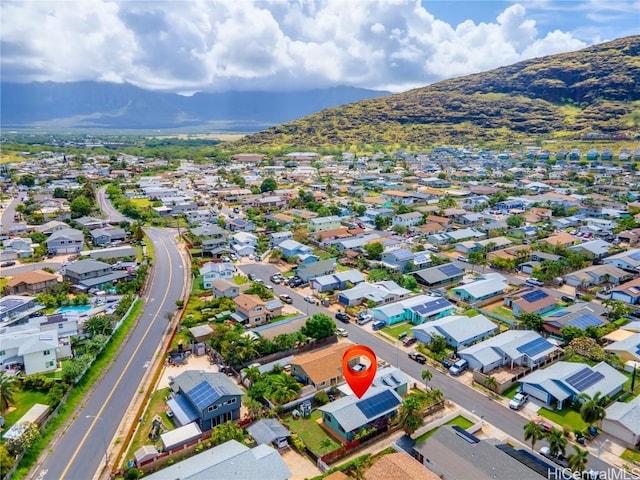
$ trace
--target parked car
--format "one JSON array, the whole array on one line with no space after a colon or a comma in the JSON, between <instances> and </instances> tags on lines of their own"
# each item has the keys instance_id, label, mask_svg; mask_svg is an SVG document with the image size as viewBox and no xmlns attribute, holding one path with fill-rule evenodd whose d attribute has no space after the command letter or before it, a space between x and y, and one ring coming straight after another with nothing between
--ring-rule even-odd
<instances>
[{"instance_id":1,"label":"parked car","mask_svg":"<svg viewBox=\"0 0 640 480\"><path fill-rule=\"evenodd\" d=\"M418 352L410 352L408 355L410 359L411 359L421 364L425 364L427 359L424 355Z\"/></svg>"},{"instance_id":2,"label":"parked car","mask_svg":"<svg viewBox=\"0 0 640 480\"><path fill-rule=\"evenodd\" d=\"M16 262L14 261L5 261L0 264L0 267L10 267L16 265Z\"/></svg>"},{"instance_id":3,"label":"parked car","mask_svg":"<svg viewBox=\"0 0 640 480\"><path fill-rule=\"evenodd\" d=\"M572 297L565 295L564 295L560 297L562 301L571 303L575 302L575 299Z\"/></svg>"},{"instance_id":4,"label":"parked car","mask_svg":"<svg viewBox=\"0 0 640 480\"><path fill-rule=\"evenodd\" d=\"M534 277L530 277L525 280L525 283L530 285L537 286L544 286L544 282L541 281Z\"/></svg>"},{"instance_id":5,"label":"parked car","mask_svg":"<svg viewBox=\"0 0 640 480\"><path fill-rule=\"evenodd\" d=\"M468 257L464 256L458 256L457 259L458 261L465 262L469 262L469 261Z\"/></svg>"},{"instance_id":6,"label":"parked car","mask_svg":"<svg viewBox=\"0 0 640 480\"><path fill-rule=\"evenodd\" d=\"M551 460L564 468L568 468L569 464L568 463L568 458L561 454L556 455L552 455L548 446L544 446L540 448L539 453L545 457Z\"/></svg>"},{"instance_id":7,"label":"parked car","mask_svg":"<svg viewBox=\"0 0 640 480\"><path fill-rule=\"evenodd\" d=\"M552 425L549 423L540 418L539 418L534 422L546 433L550 433L552 430Z\"/></svg>"},{"instance_id":8,"label":"parked car","mask_svg":"<svg viewBox=\"0 0 640 480\"><path fill-rule=\"evenodd\" d=\"M403 339L403 344L405 347L410 346L416 343L417 341L418 340L414 337L408 337Z\"/></svg>"},{"instance_id":9,"label":"parked car","mask_svg":"<svg viewBox=\"0 0 640 480\"><path fill-rule=\"evenodd\" d=\"M372 328L374 331L379 330L385 327L386 326L386 322L380 320L373 323Z\"/></svg>"},{"instance_id":10,"label":"parked car","mask_svg":"<svg viewBox=\"0 0 640 480\"><path fill-rule=\"evenodd\" d=\"M367 323L373 320L373 319L372 315L368 314L364 314L361 312L358 317L357 321L355 322L359 325L362 325Z\"/></svg>"},{"instance_id":11,"label":"parked car","mask_svg":"<svg viewBox=\"0 0 640 480\"><path fill-rule=\"evenodd\" d=\"M529 396L527 393L523 392L518 392L509 402L509 407L514 410L519 410L524 407L524 406L527 402L529 400Z\"/></svg>"},{"instance_id":12,"label":"parked car","mask_svg":"<svg viewBox=\"0 0 640 480\"><path fill-rule=\"evenodd\" d=\"M270 277L270 281L275 284L279 284L282 282L282 278L279 274L275 274Z\"/></svg>"},{"instance_id":13,"label":"parked car","mask_svg":"<svg viewBox=\"0 0 640 480\"><path fill-rule=\"evenodd\" d=\"M344 323L348 323L350 322L350 318L346 313L342 312L338 312L335 316L336 319Z\"/></svg>"},{"instance_id":14,"label":"parked car","mask_svg":"<svg viewBox=\"0 0 640 480\"><path fill-rule=\"evenodd\" d=\"M449 369L449 373L454 376L457 376L461 374L468 368L468 364L467 360L463 359L458 359Z\"/></svg>"},{"instance_id":15,"label":"parked car","mask_svg":"<svg viewBox=\"0 0 640 480\"><path fill-rule=\"evenodd\" d=\"M343 328L337 328L336 331L337 335L340 336L344 337L348 337L348 332Z\"/></svg>"},{"instance_id":16,"label":"parked car","mask_svg":"<svg viewBox=\"0 0 640 480\"><path fill-rule=\"evenodd\" d=\"M292 304L293 302L292 298L287 294L281 294L280 296L279 294L279 299L283 302L288 304Z\"/></svg>"},{"instance_id":17,"label":"parked car","mask_svg":"<svg viewBox=\"0 0 640 480\"><path fill-rule=\"evenodd\" d=\"M310 295L309 295L304 297L304 300L309 303L314 304L316 303L316 298Z\"/></svg>"}]
</instances>

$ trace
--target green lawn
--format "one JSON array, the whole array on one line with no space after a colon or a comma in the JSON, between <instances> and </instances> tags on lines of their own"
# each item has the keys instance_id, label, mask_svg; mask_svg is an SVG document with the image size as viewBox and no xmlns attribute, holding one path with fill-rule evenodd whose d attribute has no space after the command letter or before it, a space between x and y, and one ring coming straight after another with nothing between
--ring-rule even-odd
<instances>
[{"instance_id":1,"label":"green lawn","mask_svg":"<svg viewBox=\"0 0 640 480\"><path fill-rule=\"evenodd\" d=\"M459 414L458 416L443 425L456 425L464 429L466 429L472 426L474 423ZM437 431L439 427L430 430L415 439L415 444L417 445L425 440L431 436Z\"/></svg>"},{"instance_id":2,"label":"green lawn","mask_svg":"<svg viewBox=\"0 0 640 480\"><path fill-rule=\"evenodd\" d=\"M161 441L152 442L148 437L149 432L151 431L153 418L157 415L161 418L164 427L170 430L175 429L175 424L166 414L167 407L166 404L166 399L169 392L169 387L155 391L152 395L148 405L142 417L142 421L139 425L133 438L131 446L125 458L125 464L128 459L133 458L133 453L143 445L153 444L161 448Z\"/></svg>"},{"instance_id":3,"label":"green lawn","mask_svg":"<svg viewBox=\"0 0 640 480\"><path fill-rule=\"evenodd\" d=\"M496 314L502 316L506 318L515 320L515 318L511 310L503 306L496 306L492 311Z\"/></svg>"},{"instance_id":4,"label":"green lawn","mask_svg":"<svg viewBox=\"0 0 640 480\"><path fill-rule=\"evenodd\" d=\"M402 333L406 333L410 335L411 333L411 324L407 322L405 322L392 326L383 327L382 331L391 336L397 339Z\"/></svg>"},{"instance_id":5,"label":"green lawn","mask_svg":"<svg viewBox=\"0 0 640 480\"><path fill-rule=\"evenodd\" d=\"M632 449L625 449L625 450L621 456L622 459L629 462L640 462L640 452L637 451Z\"/></svg>"},{"instance_id":6,"label":"green lawn","mask_svg":"<svg viewBox=\"0 0 640 480\"><path fill-rule=\"evenodd\" d=\"M295 419L291 416L286 417L283 422L289 426L292 431L298 433L309 449L318 455L323 455L338 448L341 445L336 441L319 425L318 420L321 419L321 412L315 409L308 418L301 418Z\"/></svg>"},{"instance_id":7,"label":"green lawn","mask_svg":"<svg viewBox=\"0 0 640 480\"><path fill-rule=\"evenodd\" d=\"M13 406L16 408L6 415L5 422L4 431L14 424L34 405L37 403L48 405L47 397L47 393L33 390L17 390L14 395L14 399Z\"/></svg>"},{"instance_id":8,"label":"green lawn","mask_svg":"<svg viewBox=\"0 0 640 480\"><path fill-rule=\"evenodd\" d=\"M204 287L203 279L202 275L197 275L193 280L192 285L192 289L191 294L196 296L205 293L213 293L209 289L205 290Z\"/></svg>"},{"instance_id":9,"label":"green lawn","mask_svg":"<svg viewBox=\"0 0 640 480\"><path fill-rule=\"evenodd\" d=\"M291 314L287 314L276 317L270 320L269 323L274 323L296 317L300 315L297 313L289 313Z\"/></svg>"},{"instance_id":10,"label":"green lawn","mask_svg":"<svg viewBox=\"0 0 640 480\"><path fill-rule=\"evenodd\" d=\"M502 393L502 395L510 399L512 399L518 392L520 386L521 385L517 382L510 387Z\"/></svg>"},{"instance_id":11,"label":"green lawn","mask_svg":"<svg viewBox=\"0 0 640 480\"><path fill-rule=\"evenodd\" d=\"M560 411L552 411L542 407L538 412L539 415L546 418L559 425L561 428L567 425L573 430L583 430L588 426L582 419L578 411L568 408L566 408Z\"/></svg>"},{"instance_id":12,"label":"green lawn","mask_svg":"<svg viewBox=\"0 0 640 480\"><path fill-rule=\"evenodd\" d=\"M247 277L244 275L234 275L233 280L236 285L242 285L248 282L248 277Z\"/></svg>"},{"instance_id":13,"label":"green lawn","mask_svg":"<svg viewBox=\"0 0 640 480\"><path fill-rule=\"evenodd\" d=\"M130 200L132 204L139 208L147 208L151 206L151 203L149 199L143 198L135 198Z\"/></svg>"},{"instance_id":14,"label":"green lawn","mask_svg":"<svg viewBox=\"0 0 640 480\"><path fill-rule=\"evenodd\" d=\"M470 318L478 315L480 313L473 309L470 309L461 314Z\"/></svg>"}]
</instances>

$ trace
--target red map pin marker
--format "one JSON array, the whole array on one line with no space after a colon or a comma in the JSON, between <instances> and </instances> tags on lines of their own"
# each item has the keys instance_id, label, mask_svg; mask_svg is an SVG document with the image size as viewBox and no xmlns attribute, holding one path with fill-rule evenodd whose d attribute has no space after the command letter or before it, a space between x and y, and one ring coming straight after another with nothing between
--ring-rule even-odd
<instances>
[{"instance_id":1,"label":"red map pin marker","mask_svg":"<svg viewBox=\"0 0 640 480\"><path fill-rule=\"evenodd\" d=\"M343 374L348 384L357 397L361 398L369 388L375 376L377 368L377 362L375 354L369 347L362 345L354 345L346 350L343 356L342 363L342 368ZM362 368L362 363L353 361L363 356L369 360L369 365ZM361 367L354 369L357 366Z\"/></svg>"}]
</instances>

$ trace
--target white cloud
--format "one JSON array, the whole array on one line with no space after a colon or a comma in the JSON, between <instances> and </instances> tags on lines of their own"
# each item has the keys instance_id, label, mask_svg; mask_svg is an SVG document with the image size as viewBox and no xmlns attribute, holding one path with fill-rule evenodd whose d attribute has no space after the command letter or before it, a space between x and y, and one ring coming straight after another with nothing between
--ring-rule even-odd
<instances>
[{"instance_id":1,"label":"white cloud","mask_svg":"<svg viewBox=\"0 0 640 480\"><path fill-rule=\"evenodd\" d=\"M5 1L0 4L0 26L2 81L52 80L57 81L94 80L130 82L143 87L179 91L243 89L274 89L307 88L343 84L372 88L386 88L398 91L454 76L477 72L532 57L581 48L586 45L569 32L557 30L541 36L535 21L523 5L513 4L497 15L494 21L477 23L472 18L455 26L437 18L417 0L205 0L149 2L131 1L84 0L80 1ZM591 1L579 3L592 14L611 15L626 11L630 2ZM550 1L534 1L536 8L548 8Z\"/></svg>"}]
</instances>

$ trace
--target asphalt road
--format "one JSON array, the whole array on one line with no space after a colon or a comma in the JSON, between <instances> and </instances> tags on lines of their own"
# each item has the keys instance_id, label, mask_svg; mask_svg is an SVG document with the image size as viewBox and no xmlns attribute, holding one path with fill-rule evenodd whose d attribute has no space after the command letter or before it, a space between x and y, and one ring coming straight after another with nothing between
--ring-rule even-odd
<instances>
[{"instance_id":1,"label":"asphalt road","mask_svg":"<svg viewBox=\"0 0 640 480\"><path fill-rule=\"evenodd\" d=\"M15 208L21 202L19 198L13 198L7 205L6 209L3 212L1 218L1 227L2 232L9 232L9 228L15 223L14 218L16 213Z\"/></svg>"},{"instance_id":2,"label":"asphalt road","mask_svg":"<svg viewBox=\"0 0 640 480\"><path fill-rule=\"evenodd\" d=\"M97 190L96 194L99 206L105 216L105 220L109 223L117 223L126 220L132 222L132 220L126 217L116 210L112 205L108 199L106 193L106 185Z\"/></svg>"},{"instance_id":3,"label":"asphalt road","mask_svg":"<svg viewBox=\"0 0 640 480\"><path fill-rule=\"evenodd\" d=\"M523 428L527 420L522 416L442 372L433 368L429 367L433 375L429 385L434 388L442 390L446 398L461 406L504 432L518 441L523 441ZM404 372L416 379L421 379L421 373L426 367L408 358L406 352L379 337L372 331L370 323L360 327L354 323L347 324L336 322L338 326L345 328L349 334L349 339L355 343L366 345L373 349L377 356L398 367ZM298 294L295 289L271 283L268 277L279 271L276 267L266 264L243 264L238 267L246 274L251 273L264 280L266 285L271 285L276 296L283 293L289 294L293 301L292 305L307 315L312 315L316 313L324 313L334 318L334 313L323 307L314 305L304 301L303 296ZM590 455L588 468L616 469L602 460L598 461L594 456ZM545 445L545 441L539 441L536 448Z\"/></svg>"},{"instance_id":4,"label":"asphalt road","mask_svg":"<svg viewBox=\"0 0 640 480\"><path fill-rule=\"evenodd\" d=\"M13 267L6 267L0 268L0 277L11 276L17 274L40 269L48 267L56 271L60 270L62 266L62 262L50 261L42 261L44 262L39 262L27 264L17 265Z\"/></svg>"},{"instance_id":5,"label":"asphalt road","mask_svg":"<svg viewBox=\"0 0 640 480\"><path fill-rule=\"evenodd\" d=\"M93 391L83 401L67 431L53 443L38 469L33 471L33 478L48 480L77 480L90 479L104 463L105 444L110 443L114 437L122 419L125 415L143 377L146 373L146 368L167 331L168 324L167 313L176 311L175 301L181 297L184 280L185 265L175 242L175 233L169 230L157 228L147 228L146 232L155 247L155 264L150 272L151 278L142 313L123 349L95 386Z\"/></svg>"}]
</instances>

